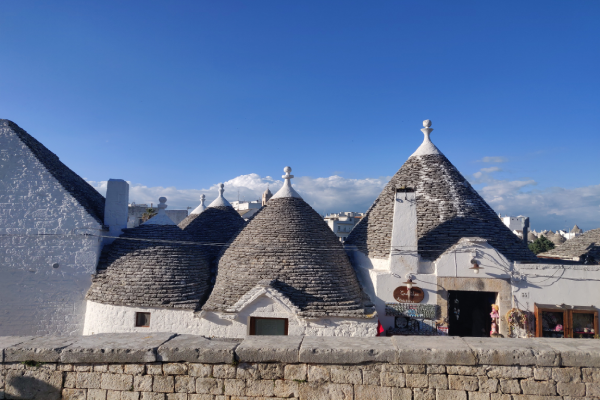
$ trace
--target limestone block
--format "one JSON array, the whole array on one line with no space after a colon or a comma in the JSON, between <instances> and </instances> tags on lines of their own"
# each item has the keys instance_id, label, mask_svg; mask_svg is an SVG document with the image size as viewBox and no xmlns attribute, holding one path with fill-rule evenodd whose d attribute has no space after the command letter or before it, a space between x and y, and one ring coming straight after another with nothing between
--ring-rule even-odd
<instances>
[{"instance_id":1,"label":"limestone block","mask_svg":"<svg viewBox=\"0 0 600 400\"><path fill-rule=\"evenodd\" d=\"M521 392L521 388L518 380L516 379L500 379L500 389L503 394L520 394Z\"/></svg>"},{"instance_id":2,"label":"limestone block","mask_svg":"<svg viewBox=\"0 0 600 400\"><path fill-rule=\"evenodd\" d=\"M491 395L490 393L490 400L512 400L512 399L511 395L507 394L496 393L492 393Z\"/></svg>"},{"instance_id":3,"label":"limestone block","mask_svg":"<svg viewBox=\"0 0 600 400\"><path fill-rule=\"evenodd\" d=\"M287 380L294 380L303 381L307 380L307 373L308 369L306 364L288 364L290 365L285 365L284 370L284 378ZM238 377L239 373L241 363L238 367Z\"/></svg>"},{"instance_id":4,"label":"limestone block","mask_svg":"<svg viewBox=\"0 0 600 400\"><path fill-rule=\"evenodd\" d=\"M529 367L523 367L517 366L511 367L508 366L504 367L490 367L487 373L488 377L493 378L506 379L527 378L531 378L533 375L533 368Z\"/></svg>"},{"instance_id":5,"label":"limestone block","mask_svg":"<svg viewBox=\"0 0 600 400\"><path fill-rule=\"evenodd\" d=\"M70 345L75 341L75 337L61 337L45 336L31 339L11 346L7 346L4 350L4 362L20 362L30 360L40 362L55 362L59 361L62 349Z\"/></svg>"},{"instance_id":6,"label":"limestone block","mask_svg":"<svg viewBox=\"0 0 600 400\"><path fill-rule=\"evenodd\" d=\"M21 344L27 341L31 340L35 338L34 336L0 336L0 362L5 362L4 356L4 352L5 348Z\"/></svg>"},{"instance_id":7,"label":"limestone block","mask_svg":"<svg viewBox=\"0 0 600 400\"><path fill-rule=\"evenodd\" d=\"M67 371L73 371L73 365L71 364L57 364L57 370L66 372ZM101 366L97 366L98 368L103 367ZM97 371L100 372L107 372L105 371Z\"/></svg>"},{"instance_id":8,"label":"limestone block","mask_svg":"<svg viewBox=\"0 0 600 400\"><path fill-rule=\"evenodd\" d=\"M468 399L471 400L490 400L490 394L485 392L468 392Z\"/></svg>"},{"instance_id":9,"label":"limestone block","mask_svg":"<svg viewBox=\"0 0 600 400\"><path fill-rule=\"evenodd\" d=\"M169 393L174 392L174 376L157 376L159 375L153 377L153 392Z\"/></svg>"},{"instance_id":10,"label":"limestone block","mask_svg":"<svg viewBox=\"0 0 600 400\"><path fill-rule=\"evenodd\" d=\"M424 389L414 388L413 391L414 400L435 400L436 398L436 390L432 389Z\"/></svg>"},{"instance_id":11,"label":"limestone block","mask_svg":"<svg viewBox=\"0 0 600 400\"><path fill-rule=\"evenodd\" d=\"M576 383L582 381L581 376L581 372L580 368L570 367L564 368L553 368L552 373L552 379L558 382L563 382L567 383L569 382Z\"/></svg>"},{"instance_id":12,"label":"limestone block","mask_svg":"<svg viewBox=\"0 0 600 400\"><path fill-rule=\"evenodd\" d=\"M585 382L600 382L600 368L582 368L582 381Z\"/></svg>"},{"instance_id":13,"label":"limestone block","mask_svg":"<svg viewBox=\"0 0 600 400\"><path fill-rule=\"evenodd\" d=\"M165 400L167 396L163 393L145 392L141 392L140 400ZM211 396L209 400L212 400L212 396Z\"/></svg>"},{"instance_id":14,"label":"limestone block","mask_svg":"<svg viewBox=\"0 0 600 400\"><path fill-rule=\"evenodd\" d=\"M65 373L65 381L63 386L66 388L74 388L76 387L77 377L77 373L73 372L69 372Z\"/></svg>"},{"instance_id":15,"label":"limestone block","mask_svg":"<svg viewBox=\"0 0 600 400\"><path fill-rule=\"evenodd\" d=\"M251 380L246 382L246 396L263 397L269 397L274 395L274 381L267 381Z\"/></svg>"},{"instance_id":16,"label":"limestone block","mask_svg":"<svg viewBox=\"0 0 600 400\"><path fill-rule=\"evenodd\" d=\"M558 382L556 388L559 395L566 396L572 396L581 397L585 396L586 392L586 388L584 383L576 383Z\"/></svg>"},{"instance_id":17,"label":"limestone block","mask_svg":"<svg viewBox=\"0 0 600 400\"><path fill-rule=\"evenodd\" d=\"M425 374L426 372L426 366L424 365L403 365L402 367L405 373L410 374Z\"/></svg>"},{"instance_id":18,"label":"limestone block","mask_svg":"<svg viewBox=\"0 0 600 400\"><path fill-rule=\"evenodd\" d=\"M127 391L124 391L120 392L120 400L139 400L139 392Z\"/></svg>"},{"instance_id":19,"label":"limestone block","mask_svg":"<svg viewBox=\"0 0 600 400\"><path fill-rule=\"evenodd\" d=\"M78 372L76 379L76 388L90 388L99 389L101 382L101 373L97 372Z\"/></svg>"},{"instance_id":20,"label":"limestone block","mask_svg":"<svg viewBox=\"0 0 600 400\"><path fill-rule=\"evenodd\" d=\"M362 370L363 384L368 385L373 385L377 386L380 385L381 372L380 370L376 370L366 369L363 368ZM395 386L393 385L388 385L391 386Z\"/></svg>"},{"instance_id":21,"label":"limestone block","mask_svg":"<svg viewBox=\"0 0 600 400\"><path fill-rule=\"evenodd\" d=\"M445 374L446 372L446 366L442 365L427 365L426 368L426 373L429 374Z\"/></svg>"},{"instance_id":22,"label":"limestone block","mask_svg":"<svg viewBox=\"0 0 600 400\"><path fill-rule=\"evenodd\" d=\"M548 340L545 342L548 347L561 354L561 366L586 367L600 367L600 340L561 339L563 340Z\"/></svg>"},{"instance_id":23,"label":"limestone block","mask_svg":"<svg viewBox=\"0 0 600 400\"><path fill-rule=\"evenodd\" d=\"M299 382L292 380L276 380L274 387L274 396L282 398L299 397Z\"/></svg>"},{"instance_id":24,"label":"limestone block","mask_svg":"<svg viewBox=\"0 0 600 400\"><path fill-rule=\"evenodd\" d=\"M336 383L345 383L358 385L362 384L362 375L360 370L356 367L332 366L330 369L331 382Z\"/></svg>"},{"instance_id":25,"label":"limestone block","mask_svg":"<svg viewBox=\"0 0 600 400\"><path fill-rule=\"evenodd\" d=\"M299 398L303 400L353 400L354 396L354 391L352 385L345 384L323 383L310 382L300 384L299 393ZM354 398L358 399L361 398L357 396Z\"/></svg>"},{"instance_id":26,"label":"limestone block","mask_svg":"<svg viewBox=\"0 0 600 400\"><path fill-rule=\"evenodd\" d=\"M157 349L174 335L169 333L148 333L143 335L134 333L111 333L79 337L74 343L62 350L60 358L61 362L66 363L83 363L87 362L104 363L124 363L155 362Z\"/></svg>"},{"instance_id":27,"label":"limestone block","mask_svg":"<svg viewBox=\"0 0 600 400\"><path fill-rule=\"evenodd\" d=\"M412 400L412 390L409 388L397 388L393 387L392 390L392 400Z\"/></svg>"},{"instance_id":28,"label":"limestone block","mask_svg":"<svg viewBox=\"0 0 600 400\"><path fill-rule=\"evenodd\" d=\"M478 377L479 381L479 391L482 392L489 393L493 393L497 392L498 386L498 380L496 379L492 379L485 377L480 376Z\"/></svg>"},{"instance_id":29,"label":"limestone block","mask_svg":"<svg viewBox=\"0 0 600 400\"><path fill-rule=\"evenodd\" d=\"M152 391L152 382L153 376L151 375L136 375L135 374L134 379L133 387L135 391L148 391L148 392Z\"/></svg>"},{"instance_id":30,"label":"limestone block","mask_svg":"<svg viewBox=\"0 0 600 400\"><path fill-rule=\"evenodd\" d=\"M274 362L297 363L299 359L298 355L303 338L302 336L247 336L236 349L236 354L241 362Z\"/></svg>"},{"instance_id":31,"label":"limestone block","mask_svg":"<svg viewBox=\"0 0 600 400\"><path fill-rule=\"evenodd\" d=\"M187 374L187 369L188 371L187 365L183 363L163 363L163 373L166 375L180 375Z\"/></svg>"},{"instance_id":32,"label":"limestone block","mask_svg":"<svg viewBox=\"0 0 600 400\"><path fill-rule=\"evenodd\" d=\"M586 396L589 397L599 397L600 399L600 383L586 383Z\"/></svg>"},{"instance_id":33,"label":"limestone block","mask_svg":"<svg viewBox=\"0 0 600 400\"><path fill-rule=\"evenodd\" d=\"M391 400L391 388L389 387L374 386L366 385L354 385L354 395L356 399L372 399Z\"/></svg>"},{"instance_id":34,"label":"limestone block","mask_svg":"<svg viewBox=\"0 0 600 400\"><path fill-rule=\"evenodd\" d=\"M234 396L245 396L245 390L246 382L241 379L224 379L224 394Z\"/></svg>"},{"instance_id":35,"label":"limestone block","mask_svg":"<svg viewBox=\"0 0 600 400\"><path fill-rule=\"evenodd\" d=\"M65 400L86 400L87 396L87 391L84 389L63 389L62 394L62 399Z\"/></svg>"},{"instance_id":36,"label":"limestone block","mask_svg":"<svg viewBox=\"0 0 600 400\"><path fill-rule=\"evenodd\" d=\"M93 370L93 366L90 364L76 364L73 366L73 370L76 372L90 372ZM118 373L122 373L123 372L122 370Z\"/></svg>"},{"instance_id":37,"label":"limestone block","mask_svg":"<svg viewBox=\"0 0 600 400\"><path fill-rule=\"evenodd\" d=\"M382 362L397 363L397 358L396 350L392 342L392 338L386 337L366 337L362 338L342 337L329 337L307 336L302 342L299 356L300 362L328 364L355 364L369 362Z\"/></svg>"},{"instance_id":38,"label":"limestone block","mask_svg":"<svg viewBox=\"0 0 600 400\"><path fill-rule=\"evenodd\" d=\"M108 372L108 364L103 364L99 365L94 365L93 371L96 372ZM142 369L142 374L145 369L145 367L146 366L142 365L143 371ZM59 365L63 365L65 364L61 364ZM67 364L65 365L69 365L71 364Z\"/></svg>"},{"instance_id":39,"label":"limestone block","mask_svg":"<svg viewBox=\"0 0 600 400\"><path fill-rule=\"evenodd\" d=\"M167 400L188 400L188 398L187 394L183 393L167 393L166 396Z\"/></svg>"},{"instance_id":40,"label":"limestone block","mask_svg":"<svg viewBox=\"0 0 600 400\"><path fill-rule=\"evenodd\" d=\"M122 391L108 390L107 390L107 400L120 400Z\"/></svg>"},{"instance_id":41,"label":"limestone block","mask_svg":"<svg viewBox=\"0 0 600 400\"><path fill-rule=\"evenodd\" d=\"M448 389L448 378L446 375L442 374L431 374L433 375L429 375L429 388L434 389Z\"/></svg>"},{"instance_id":42,"label":"limestone block","mask_svg":"<svg viewBox=\"0 0 600 400\"><path fill-rule=\"evenodd\" d=\"M12 370L8 370L5 376L5 385L4 390L6 398L29 399L57 400L61 398L62 384L62 372L54 371Z\"/></svg>"},{"instance_id":43,"label":"limestone block","mask_svg":"<svg viewBox=\"0 0 600 400\"><path fill-rule=\"evenodd\" d=\"M195 393L195 377L178 375L175 378L175 392L180 393Z\"/></svg>"},{"instance_id":44,"label":"limestone block","mask_svg":"<svg viewBox=\"0 0 600 400\"><path fill-rule=\"evenodd\" d=\"M439 389L437 390L436 391L436 399L439 400L467 400L467 393L466 391L458 390L443 390Z\"/></svg>"},{"instance_id":45,"label":"limestone block","mask_svg":"<svg viewBox=\"0 0 600 400\"><path fill-rule=\"evenodd\" d=\"M254 363L238 363L236 371L236 379L259 379L260 375L258 369L258 364Z\"/></svg>"},{"instance_id":46,"label":"limestone block","mask_svg":"<svg viewBox=\"0 0 600 400\"><path fill-rule=\"evenodd\" d=\"M397 372L388 370L388 368L384 368L380 375L381 386L400 387L401 388L406 386L406 375L402 372Z\"/></svg>"},{"instance_id":47,"label":"limestone block","mask_svg":"<svg viewBox=\"0 0 600 400\"><path fill-rule=\"evenodd\" d=\"M538 367L533 369L534 377L535 380L551 380L552 378L552 368L548 367Z\"/></svg>"},{"instance_id":48,"label":"limestone block","mask_svg":"<svg viewBox=\"0 0 600 400\"><path fill-rule=\"evenodd\" d=\"M148 363L150 364L146 364L146 374L155 375L162 375L163 373L162 367L162 363Z\"/></svg>"},{"instance_id":49,"label":"limestone block","mask_svg":"<svg viewBox=\"0 0 600 400\"><path fill-rule=\"evenodd\" d=\"M239 340L235 339L208 339L201 336L191 335L178 335L160 346L158 349L158 360L176 362L215 363L230 363L234 361L234 353L239 344Z\"/></svg>"},{"instance_id":50,"label":"limestone block","mask_svg":"<svg viewBox=\"0 0 600 400\"><path fill-rule=\"evenodd\" d=\"M437 364L460 365L474 365L477 363L474 355L470 348L465 343L463 338L455 337L428 337L425 341L422 337L414 336L392 336L392 340L398 352L398 363L403 364Z\"/></svg>"},{"instance_id":51,"label":"limestone block","mask_svg":"<svg viewBox=\"0 0 600 400\"><path fill-rule=\"evenodd\" d=\"M188 400L214 400L214 396L209 394L189 394L188 396Z\"/></svg>"},{"instance_id":52,"label":"limestone block","mask_svg":"<svg viewBox=\"0 0 600 400\"><path fill-rule=\"evenodd\" d=\"M429 386L428 379L428 375L424 374L406 374L406 386L410 388L426 388Z\"/></svg>"},{"instance_id":53,"label":"limestone block","mask_svg":"<svg viewBox=\"0 0 600 400\"><path fill-rule=\"evenodd\" d=\"M309 365L308 370L308 382L330 382L330 371L328 367L319 365Z\"/></svg>"},{"instance_id":54,"label":"limestone block","mask_svg":"<svg viewBox=\"0 0 600 400\"><path fill-rule=\"evenodd\" d=\"M113 373L119 374L123 374L124 372L124 368L123 364L109 364L108 367L108 372ZM74 370L78 371L77 368Z\"/></svg>"},{"instance_id":55,"label":"limestone block","mask_svg":"<svg viewBox=\"0 0 600 400\"><path fill-rule=\"evenodd\" d=\"M534 339L527 340L503 338L485 338L467 337L463 339L476 355L479 364L496 365L524 365L547 366L558 366L560 361L560 355L543 341L541 342Z\"/></svg>"},{"instance_id":56,"label":"limestone block","mask_svg":"<svg viewBox=\"0 0 600 400\"><path fill-rule=\"evenodd\" d=\"M514 400L561 400L564 399L560 396L550 396L530 395L513 395L512 398Z\"/></svg>"},{"instance_id":57,"label":"limestone block","mask_svg":"<svg viewBox=\"0 0 600 400\"><path fill-rule=\"evenodd\" d=\"M213 365L213 377L216 378L223 378L232 379L236 377L236 368L234 365L224 364Z\"/></svg>"},{"instance_id":58,"label":"limestone block","mask_svg":"<svg viewBox=\"0 0 600 400\"><path fill-rule=\"evenodd\" d=\"M553 382L543 381L537 381L530 379L522 380L520 381L523 394L528 395L536 395L549 396L556 395L556 386Z\"/></svg>"},{"instance_id":59,"label":"limestone block","mask_svg":"<svg viewBox=\"0 0 600 400\"><path fill-rule=\"evenodd\" d=\"M212 377L212 365L208 364L199 364L193 363L195 364L189 364L188 367L189 372L188 372L190 376L206 378Z\"/></svg>"},{"instance_id":60,"label":"limestone block","mask_svg":"<svg viewBox=\"0 0 600 400\"><path fill-rule=\"evenodd\" d=\"M200 394L223 394L223 379L205 378L196 378L196 392Z\"/></svg>"},{"instance_id":61,"label":"limestone block","mask_svg":"<svg viewBox=\"0 0 600 400\"><path fill-rule=\"evenodd\" d=\"M257 365L260 377L262 380L268 379L272 380L279 379L284 379L284 365L279 363L261 363Z\"/></svg>"},{"instance_id":62,"label":"limestone block","mask_svg":"<svg viewBox=\"0 0 600 400\"><path fill-rule=\"evenodd\" d=\"M104 389L113 390L118 390L123 391L130 390L133 386L133 375L116 374L106 373L101 373L101 384L100 388Z\"/></svg>"},{"instance_id":63,"label":"limestone block","mask_svg":"<svg viewBox=\"0 0 600 400\"><path fill-rule=\"evenodd\" d=\"M103 389L88 389L87 394L87 400L106 400L107 395L107 391Z\"/></svg>"},{"instance_id":64,"label":"limestone block","mask_svg":"<svg viewBox=\"0 0 600 400\"><path fill-rule=\"evenodd\" d=\"M449 375L467 375L478 376L487 375L487 367L482 366L478 367L464 366L454 366L448 365L450 366L446 366L446 370Z\"/></svg>"},{"instance_id":65,"label":"limestone block","mask_svg":"<svg viewBox=\"0 0 600 400\"><path fill-rule=\"evenodd\" d=\"M477 377L462 375L449 375L448 378L449 383L449 387L451 390L466 391L478 391L479 387L478 379Z\"/></svg>"}]
</instances>

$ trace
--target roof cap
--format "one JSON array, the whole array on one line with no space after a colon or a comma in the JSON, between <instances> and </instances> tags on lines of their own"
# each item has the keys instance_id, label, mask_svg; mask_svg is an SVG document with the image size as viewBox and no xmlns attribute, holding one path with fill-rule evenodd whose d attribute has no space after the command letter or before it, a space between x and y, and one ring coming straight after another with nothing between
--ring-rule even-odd
<instances>
[{"instance_id":1,"label":"roof cap","mask_svg":"<svg viewBox=\"0 0 600 400\"><path fill-rule=\"evenodd\" d=\"M207 207L232 207L230 203L225 199L223 195L224 191L224 184L220 182L219 187L219 196Z\"/></svg>"},{"instance_id":2,"label":"roof cap","mask_svg":"<svg viewBox=\"0 0 600 400\"><path fill-rule=\"evenodd\" d=\"M166 205L167 197L160 197L159 200L158 211L156 215L147 221L142 224L147 225L177 225L166 215L165 210L168 206Z\"/></svg>"},{"instance_id":3,"label":"roof cap","mask_svg":"<svg viewBox=\"0 0 600 400\"><path fill-rule=\"evenodd\" d=\"M203 193L200 197L200 205L189 214L201 214L207 207L205 204L205 199L206 197Z\"/></svg>"},{"instance_id":4,"label":"roof cap","mask_svg":"<svg viewBox=\"0 0 600 400\"><path fill-rule=\"evenodd\" d=\"M291 179L295 177L290 174L292 168L287 165L284 169L285 175L281 176L284 178L284 183L281 189L274 195L273 195L272 199L281 198L285 198L292 197L302 199L302 198L293 188L291 184Z\"/></svg>"},{"instance_id":5,"label":"roof cap","mask_svg":"<svg viewBox=\"0 0 600 400\"><path fill-rule=\"evenodd\" d=\"M423 142L415 152L410 157L417 156L421 156L434 154L439 155L444 154L430 141L430 134L433 130L433 128L429 128L432 124L431 120L424 120L423 123L424 128L420 130L424 133L424 138Z\"/></svg>"}]
</instances>

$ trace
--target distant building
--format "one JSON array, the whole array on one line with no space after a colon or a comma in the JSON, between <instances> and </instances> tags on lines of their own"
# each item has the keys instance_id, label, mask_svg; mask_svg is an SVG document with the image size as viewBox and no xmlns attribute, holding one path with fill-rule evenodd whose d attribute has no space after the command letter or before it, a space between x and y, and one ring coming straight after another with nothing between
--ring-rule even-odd
<instances>
[{"instance_id":1,"label":"distant building","mask_svg":"<svg viewBox=\"0 0 600 400\"><path fill-rule=\"evenodd\" d=\"M259 211L262 207L262 203L259 199L254 201L232 201L230 202L233 208L246 220L247 220Z\"/></svg>"},{"instance_id":2,"label":"distant building","mask_svg":"<svg viewBox=\"0 0 600 400\"><path fill-rule=\"evenodd\" d=\"M131 203L128 208L128 217L127 228L133 228L137 227L143 223L142 218L144 214L148 208L152 208L158 211L158 209L151 204L149 207L147 204L141 204ZM178 224L185 219L188 215L188 210L165 210L165 214L176 224Z\"/></svg>"},{"instance_id":3,"label":"distant building","mask_svg":"<svg viewBox=\"0 0 600 400\"><path fill-rule=\"evenodd\" d=\"M339 237L341 242L345 242L345 241L349 234L357 223L364 217L365 213L347 212L340 212L340 213L327 214L324 218L325 221L335 234Z\"/></svg>"}]
</instances>

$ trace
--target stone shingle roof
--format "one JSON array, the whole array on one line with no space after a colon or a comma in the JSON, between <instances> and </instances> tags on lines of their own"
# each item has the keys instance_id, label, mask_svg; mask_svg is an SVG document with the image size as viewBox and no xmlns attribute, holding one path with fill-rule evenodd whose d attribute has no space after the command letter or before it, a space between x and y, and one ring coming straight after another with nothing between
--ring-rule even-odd
<instances>
[{"instance_id":1,"label":"stone shingle roof","mask_svg":"<svg viewBox=\"0 0 600 400\"><path fill-rule=\"evenodd\" d=\"M202 305L209 293L210 267L205 255L193 242L192 238L175 225L144 224L135 228L123 230L123 234L111 244L104 247L97 270L86 298L95 302L114 305L195 309ZM173 242L187 242L191 244L173 243ZM171 243L160 242L159 240L171 241Z\"/></svg>"},{"instance_id":2,"label":"stone shingle roof","mask_svg":"<svg viewBox=\"0 0 600 400\"><path fill-rule=\"evenodd\" d=\"M571 231L569 232L574 233L582 233L582 230L575 224Z\"/></svg>"},{"instance_id":3,"label":"stone shingle roof","mask_svg":"<svg viewBox=\"0 0 600 400\"><path fill-rule=\"evenodd\" d=\"M231 206L225 207L217 206L219 207L210 206L200 214L191 214L182 221L178 226L191 236L197 243L208 244L204 248L204 252L208 255L211 263L216 259L226 243L245 225L244 219Z\"/></svg>"},{"instance_id":4,"label":"stone shingle roof","mask_svg":"<svg viewBox=\"0 0 600 400\"><path fill-rule=\"evenodd\" d=\"M10 130L26 145L36 158L51 174L68 193L72 195L79 204L100 224L104 224L104 210L105 198L82 178L60 161L59 158L42 144L12 121L4 119L0 119L0 130Z\"/></svg>"},{"instance_id":5,"label":"stone shingle roof","mask_svg":"<svg viewBox=\"0 0 600 400\"><path fill-rule=\"evenodd\" d=\"M372 258L386 259L390 253L395 193L396 188L403 185L416 190L417 208L417 218L418 250L423 259L434 260L463 237L482 237L511 261L536 262L537 258L518 237L511 232L502 222L497 215L445 156L439 152L434 154L412 155L388 183L362 220L358 223L349 235L345 243L354 246Z\"/></svg>"},{"instance_id":6,"label":"stone shingle roof","mask_svg":"<svg viewBox=\"0 0 600 400\"><path fill-rule=\"evenodd\" d=\"M220 258L216 284L203 310L210 311L224 311L231 308L245 295L262 282L269 281L269 285L285 296L300 310L299 315L306 317L334 316L361 317L365 315L361 289L347 256L339 240L319 215L303 199L296 197L273 197L233 240Z\"/></svg>"},{"instance_id":7,"label":"stone shingle roof","mask_svg":"<svg viewBox=\"0 0 600 400\"><path fill-rule=\"evenodd\" d=\"M571 259L578 257L584 262L592 264L600 264L600 228L591 230L569 240L549 251L538 254L538 257L546 257Z\"/></svg>"}]
</instances>

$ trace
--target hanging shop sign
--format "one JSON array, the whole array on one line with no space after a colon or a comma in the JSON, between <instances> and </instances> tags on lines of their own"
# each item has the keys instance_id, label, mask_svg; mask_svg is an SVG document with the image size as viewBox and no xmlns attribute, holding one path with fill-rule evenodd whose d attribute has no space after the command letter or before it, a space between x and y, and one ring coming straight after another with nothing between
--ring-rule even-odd
<instances>
[{"instance_id":1,"label":"hanging shop sign","mask_svg":"<svg viewBox=\"0 0 600 400\"><path fill-rule=\"evenodd\" d=\"M414 304L422 302L424 298L424 293L422 289L413 286L411 289L408 289L407 286L401 286L394 289L393 296L395 300L401 303L414 303Z\"/></svg>"},{"instance_id":2,"label":"hanging shop sign","mask_svg":"<svg viewBox=\"0 0 600 400\"><path fill-rule=\"evenodd\" d=\"M425 319L436 320L438 312L437 311L439 307L434 304L423 304L401 303L386 303L386 315L389 316L405 317L421 319Z\"/></svg>"}]
</instances>

